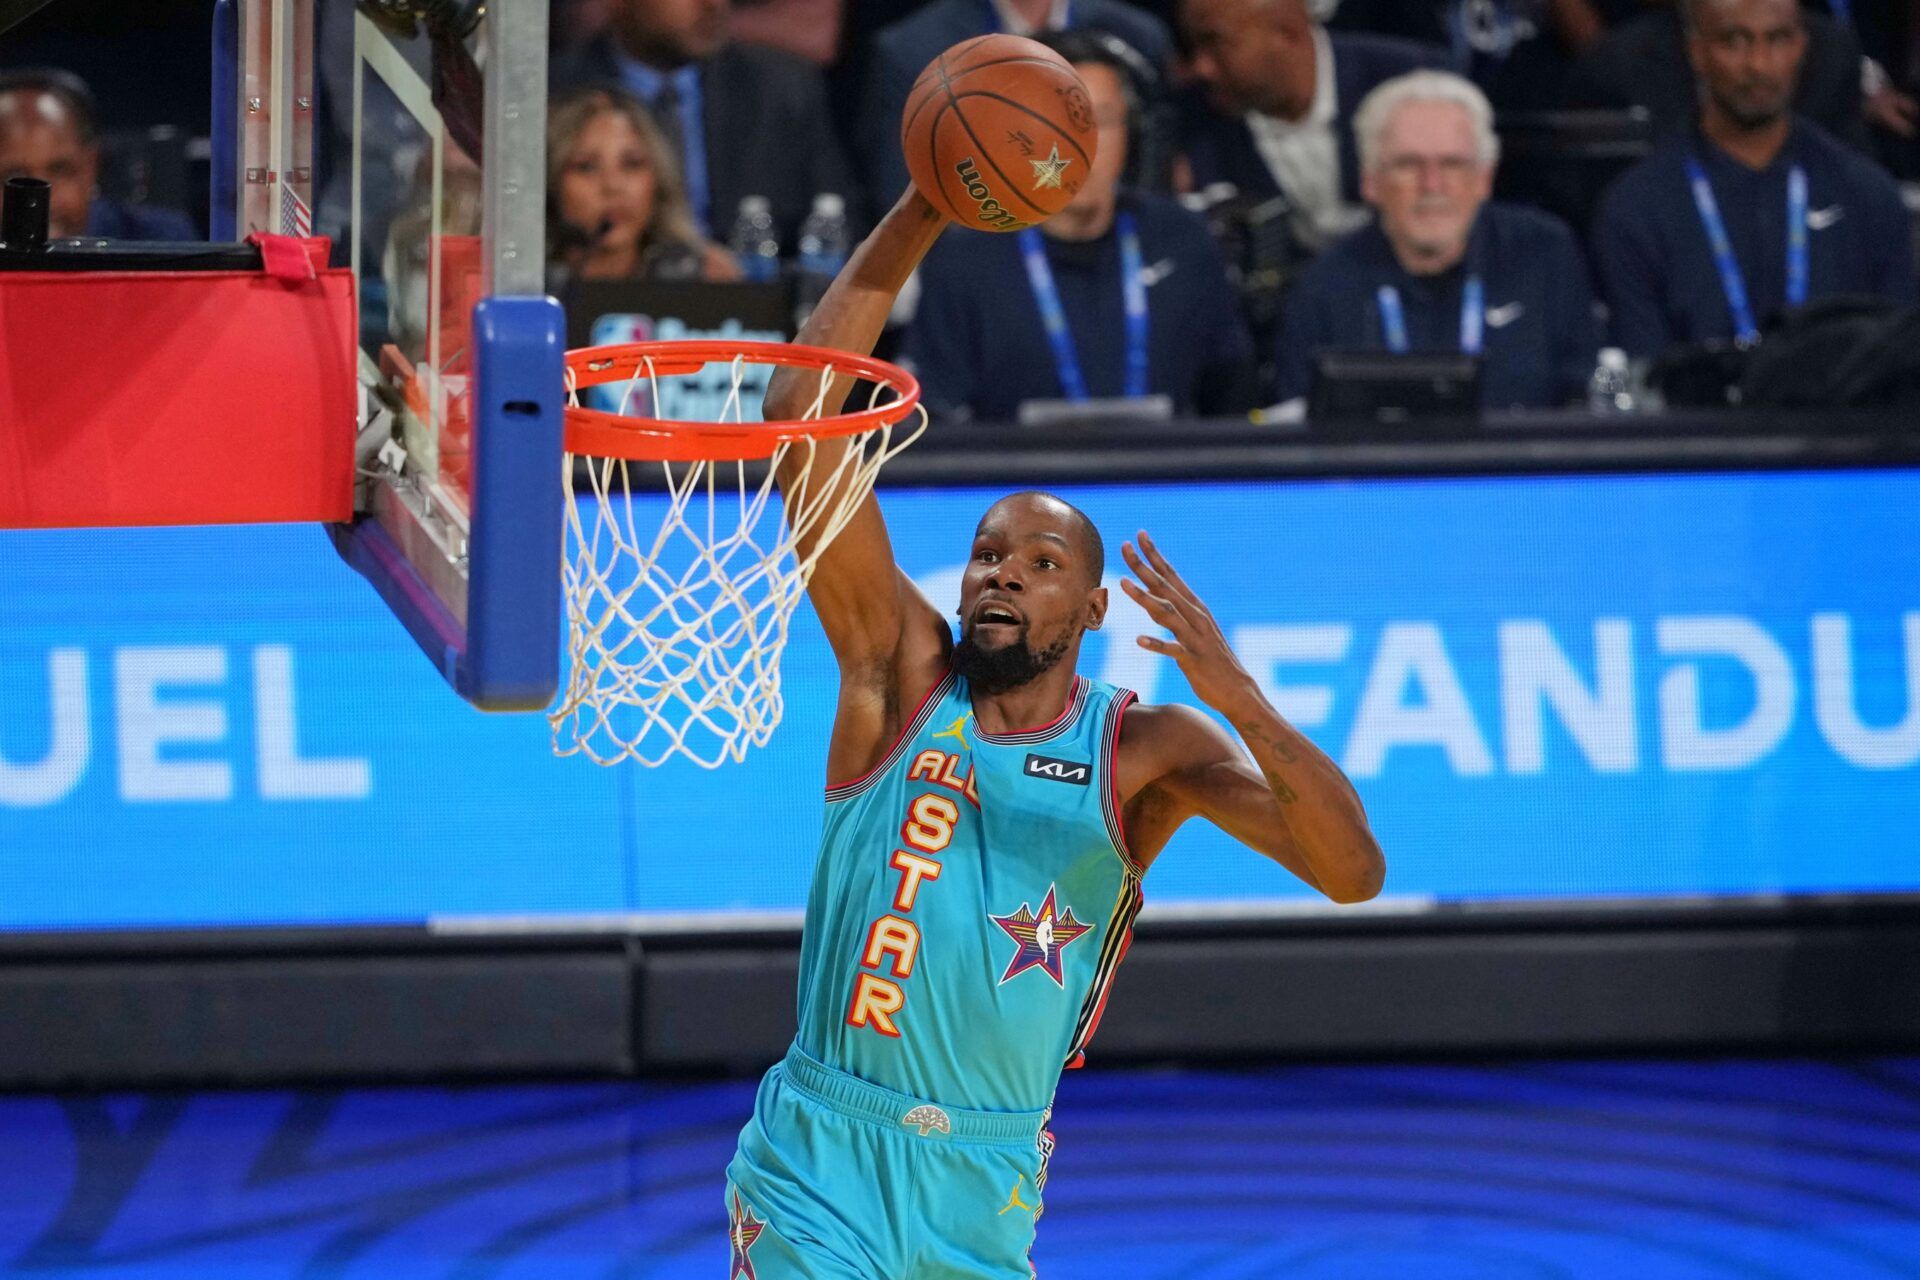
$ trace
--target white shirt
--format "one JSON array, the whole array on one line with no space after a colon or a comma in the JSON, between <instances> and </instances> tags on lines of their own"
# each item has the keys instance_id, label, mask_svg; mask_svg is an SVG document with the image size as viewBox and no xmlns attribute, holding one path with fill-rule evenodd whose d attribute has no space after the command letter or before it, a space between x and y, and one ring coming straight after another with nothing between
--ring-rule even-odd
<instances>
[{"instance_id":1,"label":"white shirt","mask_svg":"<svg viewBox=\"0 0 1920 1280\"><path fill-rule=\"evenodd\" d=\"M1044 25L1038 26L1030 25L1016 12L1007 0L991 0L999 19L1002 31L1019 36L1030 37L1041 31L1059 30L1064 27L1068 16L1069 0L1052 0Z\"/></svg>"},{"instance_id":2,"label":"white shirt","mask_svg":"<svg viewBox=\"0 0 1920 1280\"><path fill-rule=\"evenodd\" d=\"M1244 116L1258 151L1278 187L1296 207L1295 230L1309 249L1317 250L1368 219L1366 208L1343 201L1338 140L1336 133L1337 99L1333 49L1324 28L1316 26L1313 32L1315 64L1315 86L1312 104L1303 120L1291 121L1251 111Z\"/></svg>"}]
</instances>

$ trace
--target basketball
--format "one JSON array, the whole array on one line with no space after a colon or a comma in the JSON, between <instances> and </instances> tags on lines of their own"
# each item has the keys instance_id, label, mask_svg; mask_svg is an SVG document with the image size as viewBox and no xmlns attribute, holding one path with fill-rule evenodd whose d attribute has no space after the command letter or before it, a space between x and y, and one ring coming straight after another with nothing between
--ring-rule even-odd
<instances>
[{"instance_id":1,"label":"basketball","mask_svg":"<svg viewBox=\"0 0 1920 1280\"><path fill-rule=\"evenodd\" d=\"M920 74L908 96L902 120L902 145L914 186L959 225L993 232L1018 231L1052 216L1072 200L1087 175L1096 150L1097 132L1086 90L1068 62L1042 44L1020 37L996 33L956 44L935 58Z\"/></svg>"}]
</instances>

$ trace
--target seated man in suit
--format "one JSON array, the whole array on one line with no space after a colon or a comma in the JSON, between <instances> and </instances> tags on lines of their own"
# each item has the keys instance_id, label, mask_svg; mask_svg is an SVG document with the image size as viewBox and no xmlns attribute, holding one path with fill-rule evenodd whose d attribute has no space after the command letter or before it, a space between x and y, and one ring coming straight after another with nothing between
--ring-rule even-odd
<instances>
[{"instance_id":1,"label":"seated man in suit","mask_svg":"<svg viewBox=\"0 0 1920 1280\"><path fill-rule=\"evenodd\" d=\"M834 131L819 72L801 58L782 51L732 41L729 0L614 0L610 29L582 48L556 58L549 83L556 96L590 83L619 84L649 106L678 157L695 218L702 233L723 242L731 232L742 198L757 195L769 200L783 251L792 254L798 230L819 194L834 193L856 208L849 167Z\"/></svg>"},{"instance_id":2,"label":"seated man in suit","mask_svg":"<svg viewBox=\"0 0 1920 1280\"><path fill-rule=\"evenodd\" d=\"M187 241L201 239L187 215L174 210L122 203L97 194L96 184L99 162L96 118L91 91L78 77L58 69L17 69L0 75L0 177L32 177L50 183L50 238L84 236L126 240Z\"/></svg>"},{"instance_id":3,"label":"seated man in suit","mask_svg":"<svg viewBox=\"0 0 1920 1280\"><path fill-rule=\"evenodd\" d=\"M1281 335L1279 397L1284 400L1306 395L1315 350L1461 351L1481 356L1483 403L1490 408L1559 406L1580 395L1595 367L1600 332L1585 264L1570 229L1544 212L1489 202L1499 150L1489 103L1477 86L1448 72L1420 71L1388 81L1367 95L1355 117L1366 198L1379 215L1375 223L1332 245L1308 267L1289 295Z\"/></svg>"},{"instance_id":4,"label":"seated man in suit","mask_svg":"<svg viewBox=\"0 0 1920 1280\"><path fill-rule=\"evenodd\" d=\"M1190 105L1184 144L1196 190L1223 181L1250 195L1283 194L1294 208L1293 230L1304 248L1314 251L1366 220L1359 198L1359 169L1349 122L1357 103L1380 82L1420 67L1446 65L1445 51L1387 37L1328 32L1311 17L1306 0L1183 0L1180 19L1191 46L1192 66L1212 103Z\"/></svg>"},{"instance_id":5,"label":"seated man in suit","mask_svg":"<svg viewBox=\"0 0 1920 1280\"><path fill-rule=\"evenodd\" d=\"M1173 39L1161 19L1123 0L933 0L918 11L881 29L873 38L859 123L860 143L868 169L868 186L884 211L909 181L899 141L902 115L913 81L935 56L957 42L996 32L1035 37L1054 30L1081 28L1106 32L1124 41L1162 76L1171 70Z\"/></svg>"},{"instance_id":6,"label":"seated man in suit","mask_svg":"<svg viewBox=\"0 0 1920 1280\"><path fill-rule=\"evenodd\" d=\"M1203 221L1166 196L1130 190L1121 183L1129 152L1129 121L1139 109L1109 35L1071 30L1045 39L1073 64L1086 84L1099 133L1097 157L1070 205L1036 229L1010 235L958 231L938 243L920 268L924 288L906 351L935 410L1011 421L1024 401L1165 395L1180 413L1244 412L1253 401L1251 344L1221 257Z\"/></svg>"},{"instance_id":7,"label":"seated man in suit","mask_svg":"<svg viewBox=\"0 0 1920 1280\"><path fill-rule=\"evenodd\" d=\"M1656 356L1673 344L1756 340L1761 323L1778 310L1836 294L1876 295L1910 302L1917 295L1907 218L1898 188L1876 165L1791 108L1807 39L1796 0L1686 0L1689 57L1703 90L1693 130L1673 136L1615 181L1605 197L1594 232L1595 265L1612 314L1612 341L1633 355Z\"/></svg>"}]
</instances>

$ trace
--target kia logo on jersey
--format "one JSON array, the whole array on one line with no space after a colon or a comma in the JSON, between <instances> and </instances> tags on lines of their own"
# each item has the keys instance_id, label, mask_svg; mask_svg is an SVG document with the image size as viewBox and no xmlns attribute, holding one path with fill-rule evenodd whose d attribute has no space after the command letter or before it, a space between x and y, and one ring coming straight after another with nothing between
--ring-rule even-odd
<instances>
[{"instance_id":1,"label":"kia logo on jersey","mask_svg":"<svg viewBox=\"0 0 1920 1280\"><path fill-rule=\"evenodd\" d=\"M1030 753L1026 758L1024 772L1029 776L1043 778L1083 786L1089 785L1091 777L1091 767L1089 763L1068 761Z\"/></svg>"}]
</instances>

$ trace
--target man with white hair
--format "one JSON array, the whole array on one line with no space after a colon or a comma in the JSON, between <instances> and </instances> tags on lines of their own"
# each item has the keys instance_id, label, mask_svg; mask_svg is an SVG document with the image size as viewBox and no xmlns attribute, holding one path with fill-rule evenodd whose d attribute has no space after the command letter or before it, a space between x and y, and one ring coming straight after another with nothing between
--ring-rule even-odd
<instances>
[{"instance_id":1,"label":"man with white hair","mask_svg":"<svg viewBox=\"0 0 1920 1280\"><path fill-rule=\"evenodd\" d=\"M1595 367L1599 333L1586 266L1570 229L1544 212L1489 202L1499 150L1488 99L1471 82L1448 72L1418 71L1384 82L1364 99L1355 117L1364 198L1376 213L1375 221L1331 246L1306 270L1289 295L1281 334L1278 393L1282 401L1306 395L1313 355L1317 350L1457 351L1481 357L1483 403L1490 408L1557 406L1579 395Z\"/></svg>"}]
</instances>

